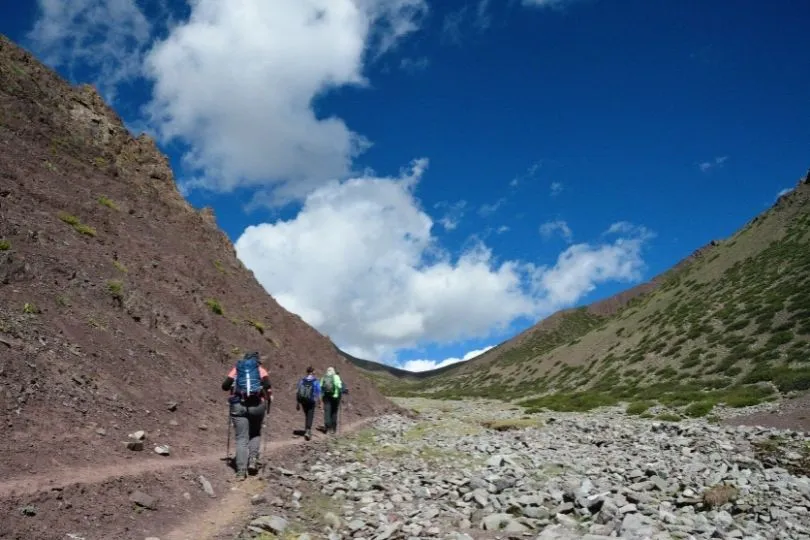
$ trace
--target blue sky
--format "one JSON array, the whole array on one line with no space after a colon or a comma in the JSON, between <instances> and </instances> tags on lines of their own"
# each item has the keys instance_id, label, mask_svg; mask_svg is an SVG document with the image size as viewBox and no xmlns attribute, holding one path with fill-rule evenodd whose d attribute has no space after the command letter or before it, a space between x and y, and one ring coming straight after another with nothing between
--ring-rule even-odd
<instances>
[{"instance_id":1,"label":"blue sky","mask_svg":"<svg viewBox=\"0 0 810 540\"><path fill-rule=\"evenodd\" d=\"M418 369L464 357L502 341L556 309L588 303L654 276L712 239L726 237L770 204L810 166L810 106L809 3L797 0L696 2L631 0L436 1L426 0L200 0L194 7L172 0L41 0L2 7L0 31L40 56L71 81L95 83L133 130L152 133L171 158L181 190L195 207L210 205L244 261L273 296L355 355Z\"/></svg>"}]
</instances>

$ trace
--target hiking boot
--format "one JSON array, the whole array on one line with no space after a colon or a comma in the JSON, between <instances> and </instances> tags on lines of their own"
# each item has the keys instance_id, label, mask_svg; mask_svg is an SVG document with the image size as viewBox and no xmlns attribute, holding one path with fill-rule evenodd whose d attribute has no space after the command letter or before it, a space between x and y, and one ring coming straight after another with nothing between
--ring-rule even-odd
<instances>
[{"instance_id":1,"label":"hiking boot","mask_svg":"<svg viewBox=\"0 0 810 540\"><path fill-rule=\"evenodd\" d=\"M259 468L258 463L258 458L254 456L249 458L247 468L249 473L253 474L257 473Z\"/></svg>"},{"instance_id":2,"label":"hiking boot","mask_svg":"<svg viewBox=\"0 0 810 540\"><path fill-rule=\"evenodd\" d=\"M304 436L307 441L309 441L311 438L311 430L307 429L305 432Z\"/></svg>"},{"instance_id":3,"label":"hiking boot","mask_svg":"<svg viewBox=\"0 0 810 540\"><path fill-rule=\"evenodd\" d=\"M247 477L247 471L245 470L241 470L236 472L236 480L239 481L245 480Z\"/></svg>"}]
</instances>

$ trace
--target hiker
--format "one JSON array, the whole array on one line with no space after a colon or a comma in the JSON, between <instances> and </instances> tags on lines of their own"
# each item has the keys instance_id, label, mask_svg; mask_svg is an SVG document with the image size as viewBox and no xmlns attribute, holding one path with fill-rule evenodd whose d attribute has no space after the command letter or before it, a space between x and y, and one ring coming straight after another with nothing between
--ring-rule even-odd
<instances>
[{"instance_id":1,"label":"hiker","mask_svg":"<svg viewBox=\"0 0 810 540\"><path fill-rule=\"evenodd\" d=\"M307 375L299 381L297 389L297 396L296 410L299 411L303 406L305 417L305 427L304 436L306 440L311 440L311 430L314 417L314 412L321 396L321 388L319 380L314 375L314 368L310 365L306 370Z\"/></svg>"},{"instance_id":2,"label":"hiker","mask_svg":"<svg viewBox=\"0 0 810 540\"><path fill-rule=\"evenodd\" d=\"M327 433L331 432L336 434L337 426L338 412L340 404L342 382L339 376L333 367L329 367L326 372L325 376L321 379L320 384L323 395L324 417L324 432Z\"/></svg>"},{"instance_id":3,"label":"hiker","mask_svg":"<svg viewBox=\"0 0 810 540\"><path fill-rule=\"evenodd\" d=\"M238 479L245 479L249 471L253 474L257 472L263 422L270 409L273 398L268 371L263 367L258 351L247 354L232 367L221 387L226 391L230 390L229 402L230 406L229 414L234 428L236 443L236 474Z\"/></svg>"}]
</instances>

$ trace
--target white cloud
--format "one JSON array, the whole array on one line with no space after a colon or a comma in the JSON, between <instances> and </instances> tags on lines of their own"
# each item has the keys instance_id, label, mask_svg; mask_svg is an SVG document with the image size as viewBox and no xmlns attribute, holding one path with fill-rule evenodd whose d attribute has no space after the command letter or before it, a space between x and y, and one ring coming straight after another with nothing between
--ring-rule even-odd
<instances>
[{"instance_id":1,"label":"white cloud","mask_svg":"<svg viewBox=\"0 0 810 540\"><path fill-rule=\"evenodd\" d=\"M496 229L497 234L502 234L509 231L510 229L510 227L505 225L500 225L502 226L499 226L497 230Z\"/></svg>"},{"instance_id":2,"label":"white cloud","mask_svg":"<svg viewBox=\"0 0 810 540\"><path fill-rule=\"evenodd\" d=\"M636 228L636 226L629 222L625 221L619 221L611 224L607 230L603 232L603 235L618 234L625 234L633 232Z\"/></svg>"},{"instance_id":3,"label":"white cloud","mask_svg":"<svg viewBox=\"0 0 810 540\"><path fill-rule=\"evenodd\" d=\"M545 8L557 9L561 9L569 5L583 0L522 0L523 5L527 6Z\"/></svg>"},{"instance_id":4,"label":"white cloud","mask_svg":"<svg viewBox=\"0 0 810 540\"><path fill-rule=\"evenodd\" d=\"M448 39L457 45L461 45L463 35L468 24L470 28L477 32L482 32L490 27L492 20L490 10L490 0L478 0L475 5L469 4L446 14L442 23L442 38Z\"/></svg>"},{"instance_id":5,"label":"white cloud","mask_svg":"<svg viewBox=\"0 0 810 540\"><path fill-rule=\"evenodd\" d=\"M728 156L721 156L714 159L715 160L703 162L699 164L699 169L703 172L707 172L712 169L718 167L722 167L724 163L728 160Z\"/></svg>"},{"instance_id":6,"label":"white cloud","mask_svg":"<svg viewBox=\"0 0 810 540\"><path fill-rule=\"evenodd\" d=\"M69 73L78 67L90 68L95 71L94 79L102 95L111 102L115 100L117 85L140 75L143 49L148 45L153 28L134 0L38 0L39 17L26 37L30 40L32 50L47 64L57 67L66 67Z\"/></svg>"},{"instance_id":7,"label":"white cloud","mask_svg":"<svg viewBox=\"0 0 810 540\"><path fill-rule=\"evenodd\" d=\"M518 176L512 179L509 184L513 188L515 188L521 183L525 180L534 178L537 172L543 164L542 160L539 160L530 165L525 172Z\"/></svg>"},{"instance_id":8,"label":"white cloud","mask_svg":"<svg viewBox=\"0 0 810 540\"><path fill-rule=\"evenodd\" d=\"M462 200L455 203L441 202L436 204L435 207L441 209L446 209L444 215L439 219L439 223L447 230L452 230L456 229L461 220L464 215L467 202Z\"/></svg>"},{"instance_id":9,"label":"white cloud","mask_svg":"<svg viewBox=\"0 0 810 540\"><path fill-rule=\"evenodd\" d=\"M541 296L543 305L549 310L572 305L586 295L594 290L598 284L610 281L636 282L641 279L644 265L641 253L646 242L655 235L643 227L635 227L627 236L618 238L612 244L592 245L586 243L572 245L560 254L554 267L544 267L535 272L534 293Z\"/></svg>"},{"instance_id":10,"label":"white cloud","mask_svg":"<svg viewBox=\"0 0 810 540\"><path fill-rule=\"evenodd\" d=\"M481 349L470 351L465 354L461 357L451 357L438 361L423 359L408 360L401 365L400 368L412 372L421 372L441 368L450 365L469 360L482 354L493 348L493 346L488 346Z\"/></svg>"},{"instance_id":11,"label":"white cloud","mask_svg":"<svg viewBox=\"0 0 810 540\"><path fill-rule=\"evenodd\" d=\"M789 188L785 188L779 191L776 196L776 199L778 199L785 195L794 191L794 188L790 187Z\"/></svg>"},{"instance_id":12,"label":"white cloud","mask_svg":"<svg viewBox=\"0 0 810 540\"><path fill-rule=\"evenodd\" d=\"M486 203L481 205L478 211L479 215L483 217L487 217L497 212L500 208L506 201L506 197L502 197L493 203Z\"/></svg>"},{"instance_id":13,"label":"white cloud","mask_svg":"<svg viewBox=\"0 0 810 540\"><path fill-rule=\"evenodd\" d=\"M591 246L584 243L567 248L554 266L546 267L514 260L498 261L480 240L454 258L441 248L432 233L434 222L421 208L413 193L427 163L421 159L397 178L381 178L367 175L342 182L332 181L308 195L299 214L293 219L248 227L235 244L238 256L277 301L329 336L348 353L373 360L392 361L396 350L428 343L449 343L472 338L483 338L507 327L516 317L545 315L581 298L597 284L605 281L638 279L643 266L641 251L645 238L638 234L616 239L613 243Z\"/></svg>"},{"instance_id":14,"label":"white cloud","mask_svg":"<svg viewBox=\"0 0 810 540\"><path fill-rule=\"evenodd\" d=\"M542 224L539 229L540 234L546 239L548 239L557 232L569 243L572 241L573 235L572 231L566 221L562 220L557 220L548 222Z\"/></svg>"},{"instance_id":15,"label":"white cloud","mask_svg":"<svg viewBox=\"0 0 810 540\"><path fill-rule=\"evenodd\" d=\"M424 57L412 58L407 57L403 58L400 62L400 68L405 71L412 74L417 72L424 71L429 65L429 58L422 56Z\"/></svg>"},{"instance_id":16,"label":"white cloud","mask_svg":"<svg viewBox=\"0 0 810 540\"><path fill-rule=\"evenodd\" d=\"M264 188L256 199L270 204L301 198L330 179L344 177L351 172L353 159L372 144L362 135L353 131L339 118L315 113L313 100L338 87L369 85L363 73L366 62L393 48L401 38L416 30L428 8L424 0L232 0L197 0L192 3L190 19L176 26L165 40L155 44L145 59L147 73L154 81L153 98L147 109L164 142L178 137L192 146L184 161L196 177L184 183L185 192L198 187L225 193L240 187Z\"/></svg>"},{"instance_id":17,"label":"white cloud","mask_svg":"<svg viewBox=\"0 0 810 540\"><path fill-rule=\"evenodd\" d=\"M554 197L558 195L563 191L564 187L564 185L560 182L552 182L550 186L550 194L553 198Z\"/></svg>"}]
</instances>

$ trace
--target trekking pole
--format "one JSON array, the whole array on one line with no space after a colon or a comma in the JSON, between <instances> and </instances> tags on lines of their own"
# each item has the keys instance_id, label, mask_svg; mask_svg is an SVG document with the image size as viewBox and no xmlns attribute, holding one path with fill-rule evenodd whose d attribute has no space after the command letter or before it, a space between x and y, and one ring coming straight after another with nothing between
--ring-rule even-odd
<instances>
[{"instance_id":1,"label":"trekking pole","mask_svg":"<svg viewBox=\"0 0 810 540\"><path fill-rule=\"evenodd\" d=\"M227 416L227 432L226 455L226 459L225 457L226 462L230 462L230 439L231 425L230 412Z\"/></svg>"}]
</instances>

